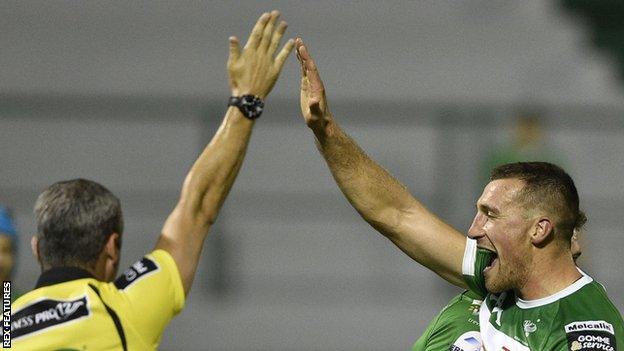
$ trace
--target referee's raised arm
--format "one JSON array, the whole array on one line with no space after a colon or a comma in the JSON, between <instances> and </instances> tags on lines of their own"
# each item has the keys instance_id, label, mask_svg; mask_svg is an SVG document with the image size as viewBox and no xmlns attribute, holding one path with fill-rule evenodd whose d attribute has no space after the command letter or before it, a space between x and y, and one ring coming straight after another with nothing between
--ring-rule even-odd
<instances>
[{"instance_id":1,"label":"referee's raised arm","mask_svg":"<svg viewBox=\"0 0 624 351\"><path fill-rule=\"evenodd\" d=\"M230 86L232 94L226 114L218 131L193 165L183 184L179 201L177 205L166 221L156 247L165 250L171 254L179 269L185 293L187 295L191 287L205 237L216 218L220 208L232 185L242 164L255 119L261 114L265 99L277 80L287 56L294 47L294 40L287 41L280 51L276 54L281 38L287 27L286 21L278 23L279 11L272 11L261 16L255 25L244 48L240 49L238 39L230 36L230 56L227 64Z\"/></svg>"}]
</instances>

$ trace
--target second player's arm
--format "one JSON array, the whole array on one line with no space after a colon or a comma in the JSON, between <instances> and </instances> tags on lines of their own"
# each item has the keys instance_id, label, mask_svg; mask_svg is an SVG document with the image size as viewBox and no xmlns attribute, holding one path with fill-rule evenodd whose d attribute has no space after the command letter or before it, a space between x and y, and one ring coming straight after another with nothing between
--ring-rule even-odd
<instances>
[{"instance_id":1,"label":"second player's arm","mask_svg":"<svg viewBox=\"0 0 624 351\"><path fill-rule=\"evenodd\" d=\"M418 262L432 270L451 283L462 287L466 286L462 278L462 262L465 246L465 237L429 211L409 193L406 187L370 158L338 125L328 109L323 85L314 62L300 39L297 40L297 54L302 64L301 109L307 124L313 130L319 150L326 161L336 182L348 200L366 221L395 244L404 252Z\"/></svg>"}]
</instances>

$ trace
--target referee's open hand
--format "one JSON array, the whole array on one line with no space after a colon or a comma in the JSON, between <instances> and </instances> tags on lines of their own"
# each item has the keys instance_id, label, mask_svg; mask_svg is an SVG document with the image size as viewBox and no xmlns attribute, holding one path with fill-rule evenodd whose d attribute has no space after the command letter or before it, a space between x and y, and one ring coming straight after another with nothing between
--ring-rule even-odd
<instances>
[{"instance_id":1,"label":"referee's open hand","mask_svg":"<svg viewBox=\"0 0 624 351\"><path fill-rule=\"evenodd\" d=\"M287 27L287 23L282 21L276 26L280 13L274 10L270 13L264 13L257 21L242 52L237 38L233 36L229 38L229 57L227 65L232 96L239 96L248 94L257 96L263 99L269 94L277 79L288 55L294 47L294 39L289 39L279 53L275 55L281 39Z\"/></svg>"}]
</instances>

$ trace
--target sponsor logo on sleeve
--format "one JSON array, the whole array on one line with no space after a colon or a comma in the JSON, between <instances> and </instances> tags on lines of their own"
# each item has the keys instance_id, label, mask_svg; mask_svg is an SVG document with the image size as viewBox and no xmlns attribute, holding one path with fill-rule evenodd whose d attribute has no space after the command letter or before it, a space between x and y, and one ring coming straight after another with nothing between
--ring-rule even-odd
<instances>
[{"instance_id":1,"label":"sponsor logo on sleeve","mask_svg":"<svg viewBox=\"0 0 624 351\"><path fill-rule=\"evenodd\" d=\"M579 321L567 324L564 328L566 333L569 349L572 351L599 350L604 351L616 351L616 343L613 325L605 321Z\"/></svg>"},{"instance_id":2,"label":"sponsor logo on sleeve","mask_svg":"<svg viewBox=\"0 0 624 351\"><path fill-rule=\"evenodd\" d=\"M452 344L449 350L452 351L477 351L481 350L482 343L480 333L476 331L471 331L463 334Z\"/></svg>"},{"instance_id":3,"label":"sponsor logo on sleeve","mask_svg":"<svg viewBox=\"0 0 624 351\"><path fill-rule=\"evenodd\" d=\"M117 278L114 283L117 288L121 290L126 288L141 279L153 272L157 271L159 267L154 261L146 257L145 257L138 261L128 268L121 276Z\"/></svg>"},{"instance_id":4,"label":"sponsor logo on sleeve","mask_svg":"<svg viewBox=\"0 0 624 351\"><path fill-rule=\"evenodd\" d=\"M77 299L64 301L49 299L40 300L20 310L12 315L11 330L13 340L23 336L49 328L59 326L79 319L88 317L90 313L88 306L87 296L86 295Z\"/></svg>"}]
</instances>

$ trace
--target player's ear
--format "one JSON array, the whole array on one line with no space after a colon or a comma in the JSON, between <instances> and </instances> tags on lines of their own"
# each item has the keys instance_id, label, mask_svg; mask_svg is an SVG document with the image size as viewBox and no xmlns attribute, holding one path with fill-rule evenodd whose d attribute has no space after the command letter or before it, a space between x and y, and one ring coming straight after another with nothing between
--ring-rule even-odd
<instances>
[{"instance_id":1,"label":"player's ear","mask_svg":"<svg viewBox=\"0 0 624 351\"><path fill-rule=\"evenodd\" d=\"M119 259L120 253L121 239L119 235L120 234L113 232L109 237L106 243L104 248L106 256L110 259L114 261L118 261Z\"/></svg>"},{"instance_id":2,"label":"player's ear","mask_svg":"<svg viewBox=\"0 0 624 351\"><path fill-rule=\"evenodd\" d=\"M103 280L109 282L113 280L117 274L120 258L120 254L121 238L118 233L112 233L109 237L106 243L104 248L103 253L105 260L104 271L104 275Z\"/></svg>"},{"instance_id":3,"label":"player's ear","mask_svg":"<svg viewBox=\"0 0 624 351\"><path fill-rule=\"evenodd\" d=\"M551 220L547 217L543 217L538 219L535 225L531 234L531 241L534 245L538 246L542 246L551 239L553 234L554 234L553 229L553 224Z\"/></svg>"},{"instance_id":4,"label":"player's ear","mask_svg":"<svg viewBox=\"0 0 624 351\"><path fill-rule=\"evenodd\" d=\"M31 244L31 248L33 255L40 264L41 266L41 261L39 251L39 241L37 236L32 236L30 244Z\"/></svg>"}]
</instances>

